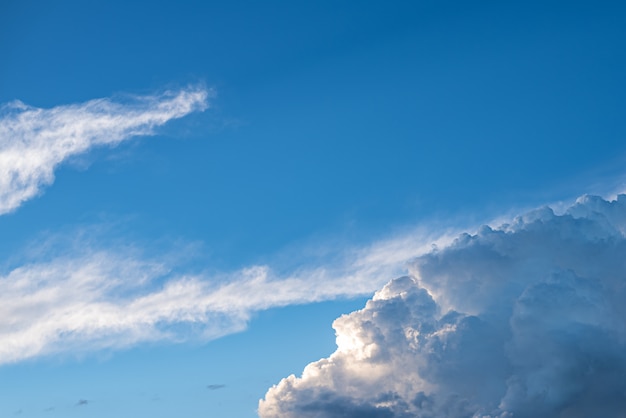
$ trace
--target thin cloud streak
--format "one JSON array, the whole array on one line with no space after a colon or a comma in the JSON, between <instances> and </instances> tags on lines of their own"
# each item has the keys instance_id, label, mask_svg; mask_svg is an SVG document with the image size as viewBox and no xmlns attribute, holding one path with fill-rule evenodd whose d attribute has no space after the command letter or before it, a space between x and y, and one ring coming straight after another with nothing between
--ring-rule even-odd
<instances>
[{"instance_id":1,"label":"thin cloud streak","mask_svg":"<svg viewBox=\"0 0 626 418\"><path fill-rule=\"evenodd\" d=\"M123 103L106 99L98 99L79 104L68 105L45 109L28 106L18 100L0 107L0 214L9 213L40 193L42 188L53 183L55 169L63 162L73 156L84 153L95 147L108 145L113 146L136 136L154 134L154 129L170 121L207 108L210 91L204 88L193 87L156 95L134 97Z\"/></svg>"},{"instance_id":2,"label":"thin cloud streak","mask_svg":"<svg viewBox=\"0 0 626 418\"><path fill-rule=\"evenodd\" d=\"M208 340L242 330L254 312L276 307L371 294L389 279L403 272L407 261L430 250L432 241L447 237L432 237L422 230L410 236L382 241L371 246L341 251L338 260L305 264L293 272L279 273L267 265L250 266L233 272L217 274L189 274L176 270L177 257L161 257L158 261L126 252L84 242L62 251L58 242L44 247L30 261L0 274L0 365L57 353L72 353L103 349L118 349L149 341L179 342L194 339ZM0 109L0 215L13 211L53 182L55 168L72 156L84 153L97 146L112 146L136 136L153 134L155 128L192 112L206 110L211 92L203 88L188 88L159 95L136 97L123 103L104 99L40 110L15 101Z\"/></svg>"},{"instance_id":3,"label":"thin cloud streak","mask_svg":"<svg viewBox=\"0 0 626 418\"><path fill-rule=\"evenodd\" d=\"M391 278L406 271L406 263L416 256L430 251L433 242L445 243L452 239L446 236L435 239L422 232L416 235L381 242L369 247L345 252L341 261L321 267L317 266L304 267L287 275L279 275L269 266L259 265L224 274L187 274L178 272L162 256L158 261L139 256L133 251L90 250L87 243L80 252L69 251L67 257L55 257L39 253L36 260L13 269L0 276L0 365L52 354L73 353L105 349L121 349L141 343L158 341L181 342L192 340L208 340L243 330L255 312L276 307L372 294Z\"/></svg>"}]
</instances>

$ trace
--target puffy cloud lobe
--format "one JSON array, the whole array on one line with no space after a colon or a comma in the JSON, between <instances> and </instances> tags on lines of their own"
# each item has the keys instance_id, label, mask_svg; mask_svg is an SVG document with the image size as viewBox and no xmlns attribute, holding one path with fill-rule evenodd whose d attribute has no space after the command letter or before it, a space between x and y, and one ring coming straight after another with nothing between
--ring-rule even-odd
<instances>
[{"instance_id":1,"label":"puffy cloud lobe","mask_svg":"<svg viewBox=\"0 0 626 418\"><path fill-rule=\"evenodd\" d=\"M343 316L334 322L338 348L330 357L308 365L300 378L289 376L270 389L258 406L261 418L279 417L320 418L362 416L381 417L552 417L623 416L626 406L626 262L626 196L620 195L615 202L585 195L560 216L547 207L531 212L497 228L483 227L475 235L463 234L448 246L416 258L409 268L410 275L391 281L370 300L362 310Z\"/></svg>"},{"instance_id":2,"label":"puffy cloud lobe","mask_svg":"<svg viewBox=\"0 0 626 418\"><path fill-rule=\"evenodd\" d=\"M18 101L3 106L0 110L0 214L11 212L17 208L25 201L37 195L43 187L53 182L55 168L69 157L83 153L96 146L115 145L137 135L151 135L155 128L169 121L206 108L210 92L202 88L190 88L177 91L172 91L159 95L135 97L124 103L117 103L107 99L92 100L85 103L42 109L28 106Z\"/></svg>"}]
</instances>

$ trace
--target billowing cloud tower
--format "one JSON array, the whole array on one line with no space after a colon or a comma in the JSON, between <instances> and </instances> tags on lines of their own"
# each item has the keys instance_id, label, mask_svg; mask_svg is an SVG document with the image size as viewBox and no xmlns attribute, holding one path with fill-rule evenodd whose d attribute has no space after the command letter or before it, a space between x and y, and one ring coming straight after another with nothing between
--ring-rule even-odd
<instances>
[{"instance_id":1,"label":"billowing cloud tower","mask_svg":"<svg viewBox=\"0 0 626 418\"><path fill-rule=\"evenodd\" d=\"M613 201L587 196L581 198L563 214L556 214L549 207L533 211L495 229L483 226L476 235L462 234L450 245L420 257L411 264L408 276L393 280L375 295L362 310L341 317L334 322L338 348L331 356L306 366L301 377L289 376L270 389L258 407L262 418L462 417L626 417L626 194Z\"/></svg>"}]
</instances>

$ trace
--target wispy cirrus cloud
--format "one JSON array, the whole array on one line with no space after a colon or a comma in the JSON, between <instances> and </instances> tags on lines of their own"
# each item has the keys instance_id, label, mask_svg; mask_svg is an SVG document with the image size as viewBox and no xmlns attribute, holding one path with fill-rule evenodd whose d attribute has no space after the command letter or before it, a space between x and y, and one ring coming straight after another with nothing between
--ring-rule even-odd
<instances>
[{"instance_id":1,"label":"wispy cirrus cloud","mask_svg":"<svg viewBox=\"0 0 626 418\"><path fill-rule=\"evenodd\" d=\"M413 237L388 240L367 247L346 251L331 263L306 265L283 275L267 265L257 265L222 274L190 273L183 272L175 256L147 257L137 249L96 248L93 244L96 240L72 242L71 248L62 249L69 240L66 235L57 242L44 243L30 261L21 261L19 267L10 268L0 276L0 365L52 354L68 354L106 349L120 349L147 342L181 342L191 340L208 340L243 330L254 312L277 307L372 294L392 277L399 275L406 269L406 262L416 255L429 251L435 238L419 233ZM450 239L445 235L437 241L442 245Z\"/></svg>"},{"instance_id":2,"label":"wispy cirrus cloud","mask_svg":"<svg viewBox=\"0 0 626 418\"><path fill-rule=\"evenodd\" d=\"M97 99L82 103L44 109L28 106L18 100L5 105L0 109L0 215L10 212L41 192L42 188L53 183L55 168L68 158L86 152L95 147L106 145L112 146L138 135L152 135L156 127L193 112L206 109L211 92L204 88L195 87L146 96L136 96L122 102L116 102L110 99Z\"/></svg>"},{"instance_id":3,"label":"wispy cirrus cloud","mask_svg":"<svg viewBox=\"0 0 626 418\"><path fill-rule=\"evenodd\" d=\"M67 244L74 239L66 233L55 242L43 244L40 250L32 251L30 259L0 273L0 365L50 354L121 348L149 341L183 341L191 339L211 339L243 329L254 312L274 307L370 294L391 278L401 273L407 260L430 249L433 238L421 231L413 236L379 242L367 247L342 250L331 262L311 263L301 262L300 267L282 274L264 264L218 274L190 273L182 271L176 256L153 258L142 256L140 251L122 251L106 245L94 245L93 230L83 233L78 245ZM53 182L55 168L70 157L104 145L115 145L136 136L153 134L155 128L169 121L206 108L211 91L201 88L189 88L157 95L137 97L121 102L103 99L48 109L38 109L16 102L4 106L0 113L0 215L13 211Z\"/></svg>"}]
</instances>

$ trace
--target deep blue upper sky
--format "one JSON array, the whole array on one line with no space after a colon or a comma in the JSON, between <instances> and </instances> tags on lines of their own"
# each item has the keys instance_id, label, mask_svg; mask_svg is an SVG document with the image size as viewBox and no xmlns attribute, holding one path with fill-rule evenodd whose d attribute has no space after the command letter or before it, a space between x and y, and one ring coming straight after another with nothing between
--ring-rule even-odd
<instances>
[{"instance_id":1,"label":"deep blue upper sky","mask_svg":"<svg viewBox=\"0 0 626 418\"><path fill-rule=\"evenodd\" d=\"M141 93L200 81L215 89L214 110L196 117L161 137L140 143L127 157L109 161L97 157L88 171L77 174L74 168L59 171L55 191L42 197L50 212L36 217L44 226L73 222L73 211L137 214L144 229L159 225L157 234L171 233L206 241L230 264L313 234L353 230L382 233L391 225L419 220L423 215L456 215L470 208L514 205L519 199L532 200L540 193L561 187L577 175L622 156L624 131L624 12L619 2L593 4L586 2L482 2L478 4L447 2L404 2L396 4L318 2L314 4L217 2L97 2L10 2L3 6L1 30L3 64L0 69L0 100L19 99L33 106L48 107L122 93ZM31 217L29 204L14 217Z\"/></svg>"},{"instance_id":2,"label":"deep blue upper sky","mask_svg":"<svg viewBox=\"0 0 626 418\"><path fill-rule=\"evenodd\" d=\"M97 149L58 168L54 184L13 213L0 217L0 256L7 260L42 234L96 224L115 224L115 235L150 248L179 242L198 243L202 249L198 269L230 270L256 263L269 263L294 248L322 246L332 240L360 246L406 226L431 221L484 220L508 210L568 198L587 192L609 192L614 185L626 152L626 6L623 2L515 1L308 2L108 1L4 1L0 6L0 104L18 99L29 105L44 108L127 94L145 94L202 83L216 92L209 110L172 122L153 137L138 139L111 149ZM332 350L332 332L325 316L325 347L304 355L303 364ZM105 360L113 369L134 355L133 351ZM200 417L207 405L191 398L189 407ZM255 324L240 344L256 344ZM77 366L71 361L53 367L52 375ZM284 376L278 357L266 368ZM165 349L164 362L177 358L176 349ZM207 350L226 350L220 341L209 343ZM344 310L336 305L328 305L329 318ZM39 373L37 364L14 373ZM345 304L347 311L359 306L352 301ZM83 370L98 366L88 360Z\"/></svg>"}]
</instances>

